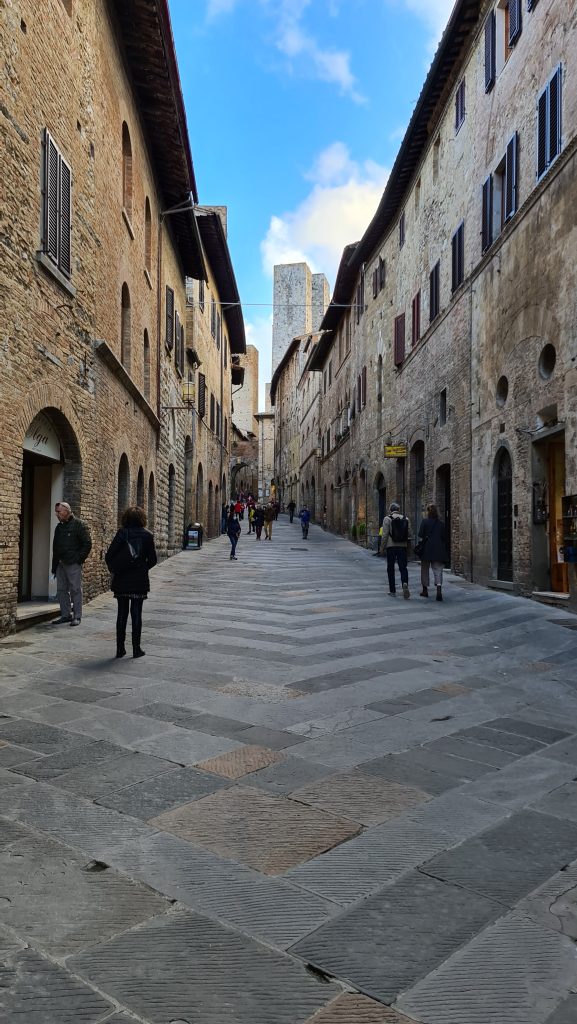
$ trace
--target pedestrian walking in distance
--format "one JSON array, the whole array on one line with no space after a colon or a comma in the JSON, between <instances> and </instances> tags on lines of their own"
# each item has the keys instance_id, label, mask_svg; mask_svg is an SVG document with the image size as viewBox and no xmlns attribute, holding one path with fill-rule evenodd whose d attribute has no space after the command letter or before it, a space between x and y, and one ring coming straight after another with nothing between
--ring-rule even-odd
<instances>
[{"instance_id":1,"label":"pedestrian walking in distance","mask_svg":"<svg viewBox=\"0 0 577 1024\"><path fill-rule=\"evenodd\" d=\"M292 500L288 503L287 508L289 515L289 520L292 525L296 507L296 503Z\"/></svg>"},{"instance_id":2,"label":"pedestrian walking in distance","mask_svg":"<svg viewBox=\"0 0 577 1024\"><path fill-rule=\"evenodd\" d=\"M408 518L402 514L398 503L392 502L389 508L389 513L384 517L382 527L383 532L381 545L385 552L387 561L387 570L389 585L389 594L396 595L395 572L395 563L398 563L404 599L410 598L408 582L407 556L410 539L410 524Z\"/></svg>"},{"instance_id":3,"label":"pedestrian walking in distance","mask_svg":"<svg viewBox=\"0 0 577 1024\"><path fill-rule=\"evenodd\" d=\"M227 523L227 535L231 543L231 547L230 560L237 560L236 555L236 548L241 532L241 528L239 520L235 513L230 513Z\"/></svg>"},{"instance_id":4,"label":"pedestrian walking in distance","mask_svg":"<svg viewBox=\"0 0 577 1024\"><path fill-rule=\"evenodd\" d=\"M448 559L446 543L445 527L439 518L437 506L433 503L429 503L426 508L427 516L421 522L418 533L419 541L415 551L421 561L421 580L422 588L420 596L427 599L430 579L430 569L432 568L434 581L436 588L436 601L442 601L443 568Z\"/></svg>"},{"instance_id":5,"label":"pedestrian walking in distance","mask_svg":"<svg viewBox=\"0 0 577 1024\"><path fill-rule=\"evenodd\" d=\"M261 506L257 506L255 510L254 517L254 524L256 536L256 540L260 541L262 533L262 529L265 521L264 515L264 511Z\"/></svg>"},{"instance_id":6,"label":"pedestrian walking in distance","mask_svg":"<svg viewBox=\"0 0 577 1024\"><path fill-rule=\"evenodd\" d=\"M301 522L303 540L306 540L308 538L308 534L310 521L311 516L310 511L306 505L304 505L299 513L299 518Z\"/></svg>"},{"instance_id":7,"label":"pedestrian walking in distance","mask_svg":"<svg viewBox=\"0 0 577 1024\"><path fill-rule=\"evenodd\" d=\"M57 597L60 608L60 615L51 625L68 624L76 627L81 623L83 594L82 589L82 567L91 550L92 544L89 530L85 523L74 516L69 503L62 501L55 504L55 513L59 521L54 533L52 555L52 572L57 582Z\"/></svg>"},{"instance_id":8,"label":"pedestrian walking in distance","mask_svg":"<svg viewBox=\"0 0 577 1024\"><path fill-rule=\"evenodd\" d=\"M147 521L144 510L136 506L126 508L121 518L121 526L106 552L105 561L112 575L111 588L118 602L116 629L116 659L126 655L125 640L129 611L131 616L133 657L138 658L146 655L141 646L142 620L143 601L147 599L150 589L149 570L158 562L152 533L145 528Z\"/></svg>"},{"instance_id":9,"label":"pedestrian walking in distance","mask_svg":"<svg viewBox=\"0 0 577 1024\"><path fill-rule=\"evenodd\" d=\"M275 509L274 504L270 503L265 507L264 512L265 540L272 541L272 528L275 517Z\"/></svg>"}]
</instances>

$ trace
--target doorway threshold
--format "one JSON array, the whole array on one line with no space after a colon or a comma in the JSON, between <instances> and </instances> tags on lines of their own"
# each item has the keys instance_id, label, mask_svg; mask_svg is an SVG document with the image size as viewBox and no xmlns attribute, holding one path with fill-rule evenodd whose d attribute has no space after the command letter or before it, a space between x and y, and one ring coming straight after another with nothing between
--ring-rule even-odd
<instances>
[{"instance_id":1,"label":"doorway threshold","mask_svg":"<svg viewBox=\"0 0 577 1024\"><path fill-rule=\"evenodd\" d=\"M59 603L45 599L22 602L17 605L16 618L16 631L22 630L52 618L59 613Z\"/></svg>"},{"instance_id":2,"label":"doorway threshold","mask_svg":"<svg viewBox=\"0 0 577 1024\"><path fill-rule=\"evenodd\" d=\"M539 591L532 591L531 598L535 601L555 607L564 607L569 600L570 596L569 592Z\"/></svg>"}]
</instances>

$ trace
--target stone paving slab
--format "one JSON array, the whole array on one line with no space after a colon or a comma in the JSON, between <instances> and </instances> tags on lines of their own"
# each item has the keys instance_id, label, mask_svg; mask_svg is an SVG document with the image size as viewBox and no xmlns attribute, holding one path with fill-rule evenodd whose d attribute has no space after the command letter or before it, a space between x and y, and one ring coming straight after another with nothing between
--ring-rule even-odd
<instances>
[{"instance_id":1,"label":"stone paving slab","mask_svg":"<svg viewBox=\"0 0 577 1024\"><path fill-rule=\"evenodd\" d=\"M545 755L561 762L566 762L577 767L577 736L572 736L561 741L548 748Z\"/></svg>"},{"instance_id":2,"label":"stone paving slab","mask_svg":"<svg viewBox=\"0 0 577 1024\"><path fill-rule=\"evenodd\" d=\"M174 727L167 723L149 719L128 712L116 711L92 706L90 715L66 723L65 728L71 738L78 734L96 739L102 739L123 746L161 734L170 732Z\"/></svg>"},{"instance_id":3,"label":"stone paving slab","mask_svg":"<svg viewBox=\"0 0 577 1024\"><path fill-rule=\"evenodd\" d=\"M129 744L130 748L159 758L163 758L180 765L196 765L208 758L218 756L226 752L240 748L240 743L234 740L220 737L215 737L193 730L175 726L170 733L164 733L160 736L155 736L135 741Z\"/></svg>"},{"instance_id":4,"label":"stone paving slab","mask_svg":"<svg viewBox=\"0 0 577 1024\"><path fill-rule=\"evenodd\" d=\"M412 1020L390 1008L361 995L347 993L340 996L312 1017L306 1024L415 1024Z\"/></svg>"},{"instance_id":5,"label":"stone paving slab","mask_svg":"<svg viewBox=\"0 0 577 1024\"><path fill-rule=\"evenodd\" d=\"M288 731L304 737L311 738L338 733L353 726L375 720L381 717L380 712L361 707L359 708L347 708L334 714L305 721L288 727Z\"/></svg>"},{"instance_id":6,"label":"stone paving slab","mask_svg":"<svg viewBox=\"0 0 577 1024\"><path fill-rule=\"evenodd\" d=\"M243 743L264 747L275 750L283 750L289 747L303 742L303 738L288 731L277 730L261 726L251 726L242 732L239 738Z\"/></svg>"},{"instance_id":7,"label":"stone paving slab","mask_svg":"<svg viewBox=\"0 0 577 1024\"><path fill-rule=\"evenodd\" d=\"M37 948L55 957L63 957L108 939L114 935L150 917L166 912L171 904L147 889L108 870L91 872L87 870L87 859L51 840L34 836L14 843L0 854L0 876L2 880L2 899L0 903L0 921Z\"/></svg>"},{"instance_id":8,"label":"stone paving slab","mask_svg":"<svg viewBox=\"0 0 577 1024\"><path fill-rule=\"evenodd\" d=\"M577 958L574 945L569 939L546 930L519 915L512 914L488 928L446 962L436 971L398 999L398 1009L431 1024L545 1024L577 982Z\"/></svg>"},{"instance_id":9,"label":"stone paving slab","mask_svg":"<svg viewBox=\"0 0 577 1024\"><path fill-rule=\"evenodd\" d=\"M330 813L343 816L364 825L377 824L394 817L404 811L421 805L430 799L428 794L416 788L365 775L361 771L351 770L302 787L290 793L290 798L295 801L317 807Z\"/></svg>"},{"instance_id":10,"label":"stone paving slab","mask_svg":"<svg viewBox=\"0 0 577 1024\"><path fill-rule=\"evenodd\" d=\"M178 706L173 704L162 702L156 702L143 705L137 705L131 709L132 713L142 715L146 717L163 721L173 724L180 723L184 720L192 719L198 714L190 708Z\"/></svg>"},{"instance_id":11,"label":"stone paving slab","mask_svg":"<svg viewBox=\"0 0 577 1024\"><path fill-rule=\"evenodd\" d=\"M546 1019L546 1024L574 1024L577 1019L577 995L571 994L567 999L563 1001L553 1013Z\"/></svg>"},{"instance_id":12,"label":"stone paving slab","mask_svg":"<svg viewBox=\"0 0 577 1024\"><path fill-rule=\"evenodd\" d=\"M468 791L470 795L486 801L503 804L513 809L522 807L571 780L575 775L575 766L568 763L563 764L540 755L524 758L494 774L468 784Z\"/></svg>"},{"instance_id":13,"label":"stone paving slab","mask_svg":"<svg viewBox=\"0 0 577 1024\"><path fill-rule=\"evenodd\" d=\"M365 994L391 1004L399 995L437 967L461 946L472 939L482 928L503 914L503 909L492 901L411 871L391 885L320 929L291 948L291 952L329 974L343 979Z\"/></svg>"},{"instance_id":14,"label":"stone paving slab","mask_svg":"<svg viewBox=\"0 0 577 1024\"><path fill-rule=\"evenodd\" d=\"M4 789L10 786L17 785L21 785L23 780L22 776L8 769L0 768L0 789Z\"/></svg>"},{"instance_id":15,"label":"stone paving slab","mask_svg":"<svg viewBox=\"0 0 577 1024\"><path fill-rule=\"evenodd\" d=\"M222 856L237 860L266 874L278 874L354 836L360 830L353 823L295 803L282 797L272 797L258 790L236 786L167 812L150 821L152 826L165 830L209 849Z\"/></svg>"},{"instance_id":16,"label":"stone paving slab","mask_svg":"<svg viewBox=\"0 0 577 1024\"><path fill-rule=\"evenodd\" d=\"M286 759L245 776L244 780L245 784L264 790L274 795L286 795L302 786L328 776L334 773L334 768L312 761L293 758L287 755Z\"/></svg>"},{"instance_id":17,"label":"stone paving slab","mask_svg":"<svg viewBox=\"0 0 577 1024\"><path fill-rule=\"evenodd\" d=\"M249 773L283 760L285 754L255 745L249 746L242 746L224 755L199 762L199 768L205 771L210 772L231 780L235 780L245 776Z\"/></svg>"},{"instance_id":18,"label":"stone paving slab","mask_svg":"<svg viewBox=\"0 0 577 1024\"><path fill-rule=\"evenodd\" d=\"M205 773L192 768L177 768L171 763L171 770L113 792L107 792L99 796L96 802L136 818L146 821L172 808L205 796L229 785L228 781L211 774Z\"/></svg>"},{"instance_id":19,"label":"stone paving slab","mask_svg":"<svg viewBox=\"0 0 577 1024\"><path fill-rule=\"evenodd\" d=\"M27 839L30 833L29 830L20 825L3 817L0 821L0 851L23 839Z\"/></svg>"},{"instance_id":20,"label":"stone paving slab","mask_svg":"<svg viewBox=\"0 0 577 1024\"><path fill-rule=\"evenodd\" d=\"M382 778L402 784L410 785L431 795L439 795L460 785L462 781L454 775L443 774L435 770L429 771L415 760L413 751L401 754L391 754L362 763L362 771L367 774L373 774Z\"/></svg>"},{"instance_id":21,"label":"stone paving slab","mask_svg":"<svg viewBox=\"0 0 577 1024\"><path fill-rule=\"evenodd\" d=\"M489 728L484 724L460 731L457 735L466 739L470 739L481 744L485 743L490 746L523 756L544 749L544 744L537 740L507 732Z\"/></svg>"},{"instance_id":22,"label":"stone paving slab","mask_svg":"<svg viewBox=\"0 0 577 1024\"><path fill-rule=\"evenodd\" d=\"M229 737L234 739L239 738L239 734L250 728L250 723L207 713L195 713L195 717L190 722L196 730L215 736ZM247 742L244 737L239 741Z\"/></svg>"},{"instance_id":23,"label":"stone paving slab","mask_svg":"<svg viewBox=\"0 0 577 1024\"><path fill-rule=\"evenodd\" d=\"M0 766L10 768L25 762L39 757L39 752L23 747L6 743L0 742Z\"/></svg>"},{"instance_id":24,"label":"stone paving slab","mask_svg":"<svg viewBox=\"0 0 577 1024\"><path fill-rule=\"evenodd\" d=\"M33 759L28 760L14 767L15 772L35 780L48 782L68 771L89 765L95 766L128 753L125 748L103 741L81 740L78 744L63 751L41 757L35 754Z\"/></svg>"},{"instance_id":25,"label":"stone paving slab","mask_svg":"<svg viewBox=\"0 0 577 1024\"><path fill-rule=\"evenodd\" d=\"M0 739L11 742L20 746L26 747L39 753L54 753L79 744L81 740L75 735L48 725L40 724L22 719L14 720L8 722L0 721Z\"/></svg>"},{"instance_id":26,"label":"stone paving slab","mask_svg":"<svg viewBox=\"0 0 577 1024\"><path fill-rule=\"evenodd\" d=\"M535 739L545 744L553 744L569 736L571 730L563 730L551 728L543 725L539 725L520 719L504 718L491 719L485 723L486 727L500 731L521 735L527 738Z\"/></svg>"},{"instance_id":27,"label":"stone paving slab","mask_svg":"<svg viewBox=\"0 0 577 1024\"><path fill-rule=\"evenodd\" d=\"M498 770L491 766L470 761L457 755L445 753L426 746L414 748L410 753L410 760L415 764L419 764L428 771L439 773L449 777L453 777L462 783L475 780Z\"/></svg>"},{"instance_id":28,"label":"stone paving slab","mask_svg":"<svg viewBox=\"0 0 577 1024\"><path fill-rule=\"evenodd\" d=\"M98 798L149 778L174 771L174 763L143 754L124 751L122 755L94 765L85 765L68 770L51 778L51 785L94 799Z\"/></svg>"},{"instance_id":29,"label":"stone paving slab","mask_svg":"<svg viewBox=\"0 0 577 1024\"><path fill-rule=\"evenodd\" d=\"M571 864L564 866L560 871L542 885L533 891L517 904L516 910L544 927L561 933L577 941L577 860Z\"/></svg>"},{"instance_id":30,"label":"stone paving slab","mask_svg":"<svg viewBox=\"0 0 577 1024\"><path fill-rule=\"evenodd\" d=\"M423 865L422 870L433 876L455 885L459 885L512 907L521 898L571 861L577 851L577 824L571 823L532 811L521 811L473 839L468 840L455 849L442 853Z\"/></svg>"},{"instance_id":31,"label":"stone paving slab","mask_svg":"<svg viewBox=\"0 0 577 1024\"><path fill-rule=\"evenodd\" d=\"M567 819L577 823L577 782L572 781L554 790L531 805L533 809L558 817Z\"/></svg>"},{"instance_id":32,"label":"stone paving slab","mask_svg":"<svg viewBox=\"0 0 577 1024\"><path fill-rule=\"evenodd\" d=\"M337 996L338 988L319 981L291 958L271 951L248 938L244 938L197 914L180 912L146 924L137 930L117 938L93 951L72 958L68 963L72 970L136 1013L157 1024L178 1020L198 1020L205 1024L221 1024L230 1017L233 1006L235 1024L271 1024L271 1007L274 1014L274 1024L302 1024L333 995Z\"/></svg>"},{"instance_id":33,"label":"stone paving slab","mask_svg":"<svg viewBox=\"0 0 577 1024\"><path fill-rule=\"evenodd\" d=\"M424 749L452 755L484 765L496 768L505 767L517 760L519 756L484 744L478 744L465 739L460 735L451 735L436 739L424 745Z\"/></svg>"},{"instance_id":34,"label":"stone paving slab","mask_svg":"<svg viewBox=\"0 0 577 1024\"><path fill-rule=\"evenodd\" d=\"M108 1018L114 1007L111 1002L62 968L27 949L14 955L4 967L0 966L0 1018L11 1024L99 1024Z\"/></svg>"}]
</instances>

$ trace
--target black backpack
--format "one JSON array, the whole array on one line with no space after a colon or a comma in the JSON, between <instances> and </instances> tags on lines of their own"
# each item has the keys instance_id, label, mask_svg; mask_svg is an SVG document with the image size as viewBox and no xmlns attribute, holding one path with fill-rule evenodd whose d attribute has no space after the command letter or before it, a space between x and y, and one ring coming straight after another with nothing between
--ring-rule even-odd
<instances>
[{"instance_id":1,"label":"black backpack","mask_svg":"<svg viewBox=\"0 0 577 1024\"><path fill-rule=\"evenodd\" d=\"M409 526L408 519L403 516L391 516L390 534L394 544L406 544L408 540Z\"/></svg>"}]
</instances>

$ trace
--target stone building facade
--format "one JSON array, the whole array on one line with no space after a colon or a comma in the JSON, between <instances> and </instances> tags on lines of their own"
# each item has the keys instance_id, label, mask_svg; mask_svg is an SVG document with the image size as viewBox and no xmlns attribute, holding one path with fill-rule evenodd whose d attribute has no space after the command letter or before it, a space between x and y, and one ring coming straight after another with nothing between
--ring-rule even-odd
<instances>
[{"instance_id":1,"label":"stone building facade","mask_svg":"<svg viewBox=\"0 0 577 1024\"><path fill-rule=\"evenodd\" d=\"M574 531L577 520L577 372L575 362L577 247L573 215L577 194L575 159L577 119L577 13L572 2L461 0L456 5L423 88L376 215L359 243L344 252L331 304L321 325L325 332L310 364L322 379L321 483L329 527L368 543L375 536L386 505L397 498L417 526L427 501L435 500L447 525L453 567L471 579L503 589L577 597Z\"/></svg>"},{"instance_id":2,"label":"stone building facade","mask_svg":"<svg viewBox=\"0 0 577 1024\"><path fill-rule=\"evenodd\" d=\"M187 280L187 375L194 387L189 433L186 439L186 455L185 518L202 524L206 538L220 534L221 505L231 497L230 461L233 444L232 419L232 382L234 367L233 360L239 358L246 350L244 326L237 287L227 242L226 208L197 207L196 219L202 244L207 280Z\"/></svg>"},{"instance_id":3,"label":"stone building facade","mask_svg":"<svg viewBox=\"0 0 577 1024\"><path fill-rule=\"evenodd\" d=\"M245 354L240 357L238 364L242 371L242 383L234 388L233 413L234 422L241 432L248 436L256 434L257 425L255 417L258 411L259 375L259 352L255 345L247 345Z\"/></svg>"},{"instance_id":4,"label":"stone building facade","mask_svg":"<svg viewBox=\"0 0 577 1024\"><path fill-rule=\"evenodd\" d=\"M103 557L124 506L136 502L146 508L162 558L180 548L189 510L185 498L190 413L182 403L181 384L187 375L186 278L206 279L203 252L193 206L198 198L166 0L113 4L103 0L48 0L40 6L29 0L4 3L0 17L0 43L4 57L1 76L0 146L2 150L2 202L0 206L0 385L2 392L0 483L2 514L0 590L0 631L14 629L18 607L32 599L46 599L54 592L49 570L54 501L65 498L92 529L93 549L84 569L87 598L110 585ZM59 74L47 54L68 53L66 77Z\"/></svg>"},{"instance_id":5,"label":"stone building facade","mask_svg":"<svg viewBox=\"0 0 577 1024\"><path fill-rule=\"evenodd\" d=\"M256 418L258 426L258 498L261 502L279 498L279 492L275 475L275 414L271 407L269 395L270 384L266 386L267 398L264 411L257 414Z\"/></svg>"},{"instance_id":6,"label":"stone building facade","mask_svg":"<svg viewBox=\"0 0 577 1024\"><path fill-rule=\"evenodd\" d=\"M301 377L303 362L303 349L307 336L294 338L276 368L271 381L270 392L271 405L275 411L274 430L274 476L277 482L279 499L285 506L291 501L300 502L300 401L299 382Z\"/></svg>"},{"instance_id":7,"label":"stone building facade","mask_svg":"<svg viewBox=\"0 0 577 1024\"><path fill-rule=\"evenodd\" d=\"M326 310L329 300L329 284L324 274L320 273L313 274L306 263L279 264L274 267L273 290L272 369L274 373L294 337L305 335L317 330Z\"/></svg>"}]
</instances>

